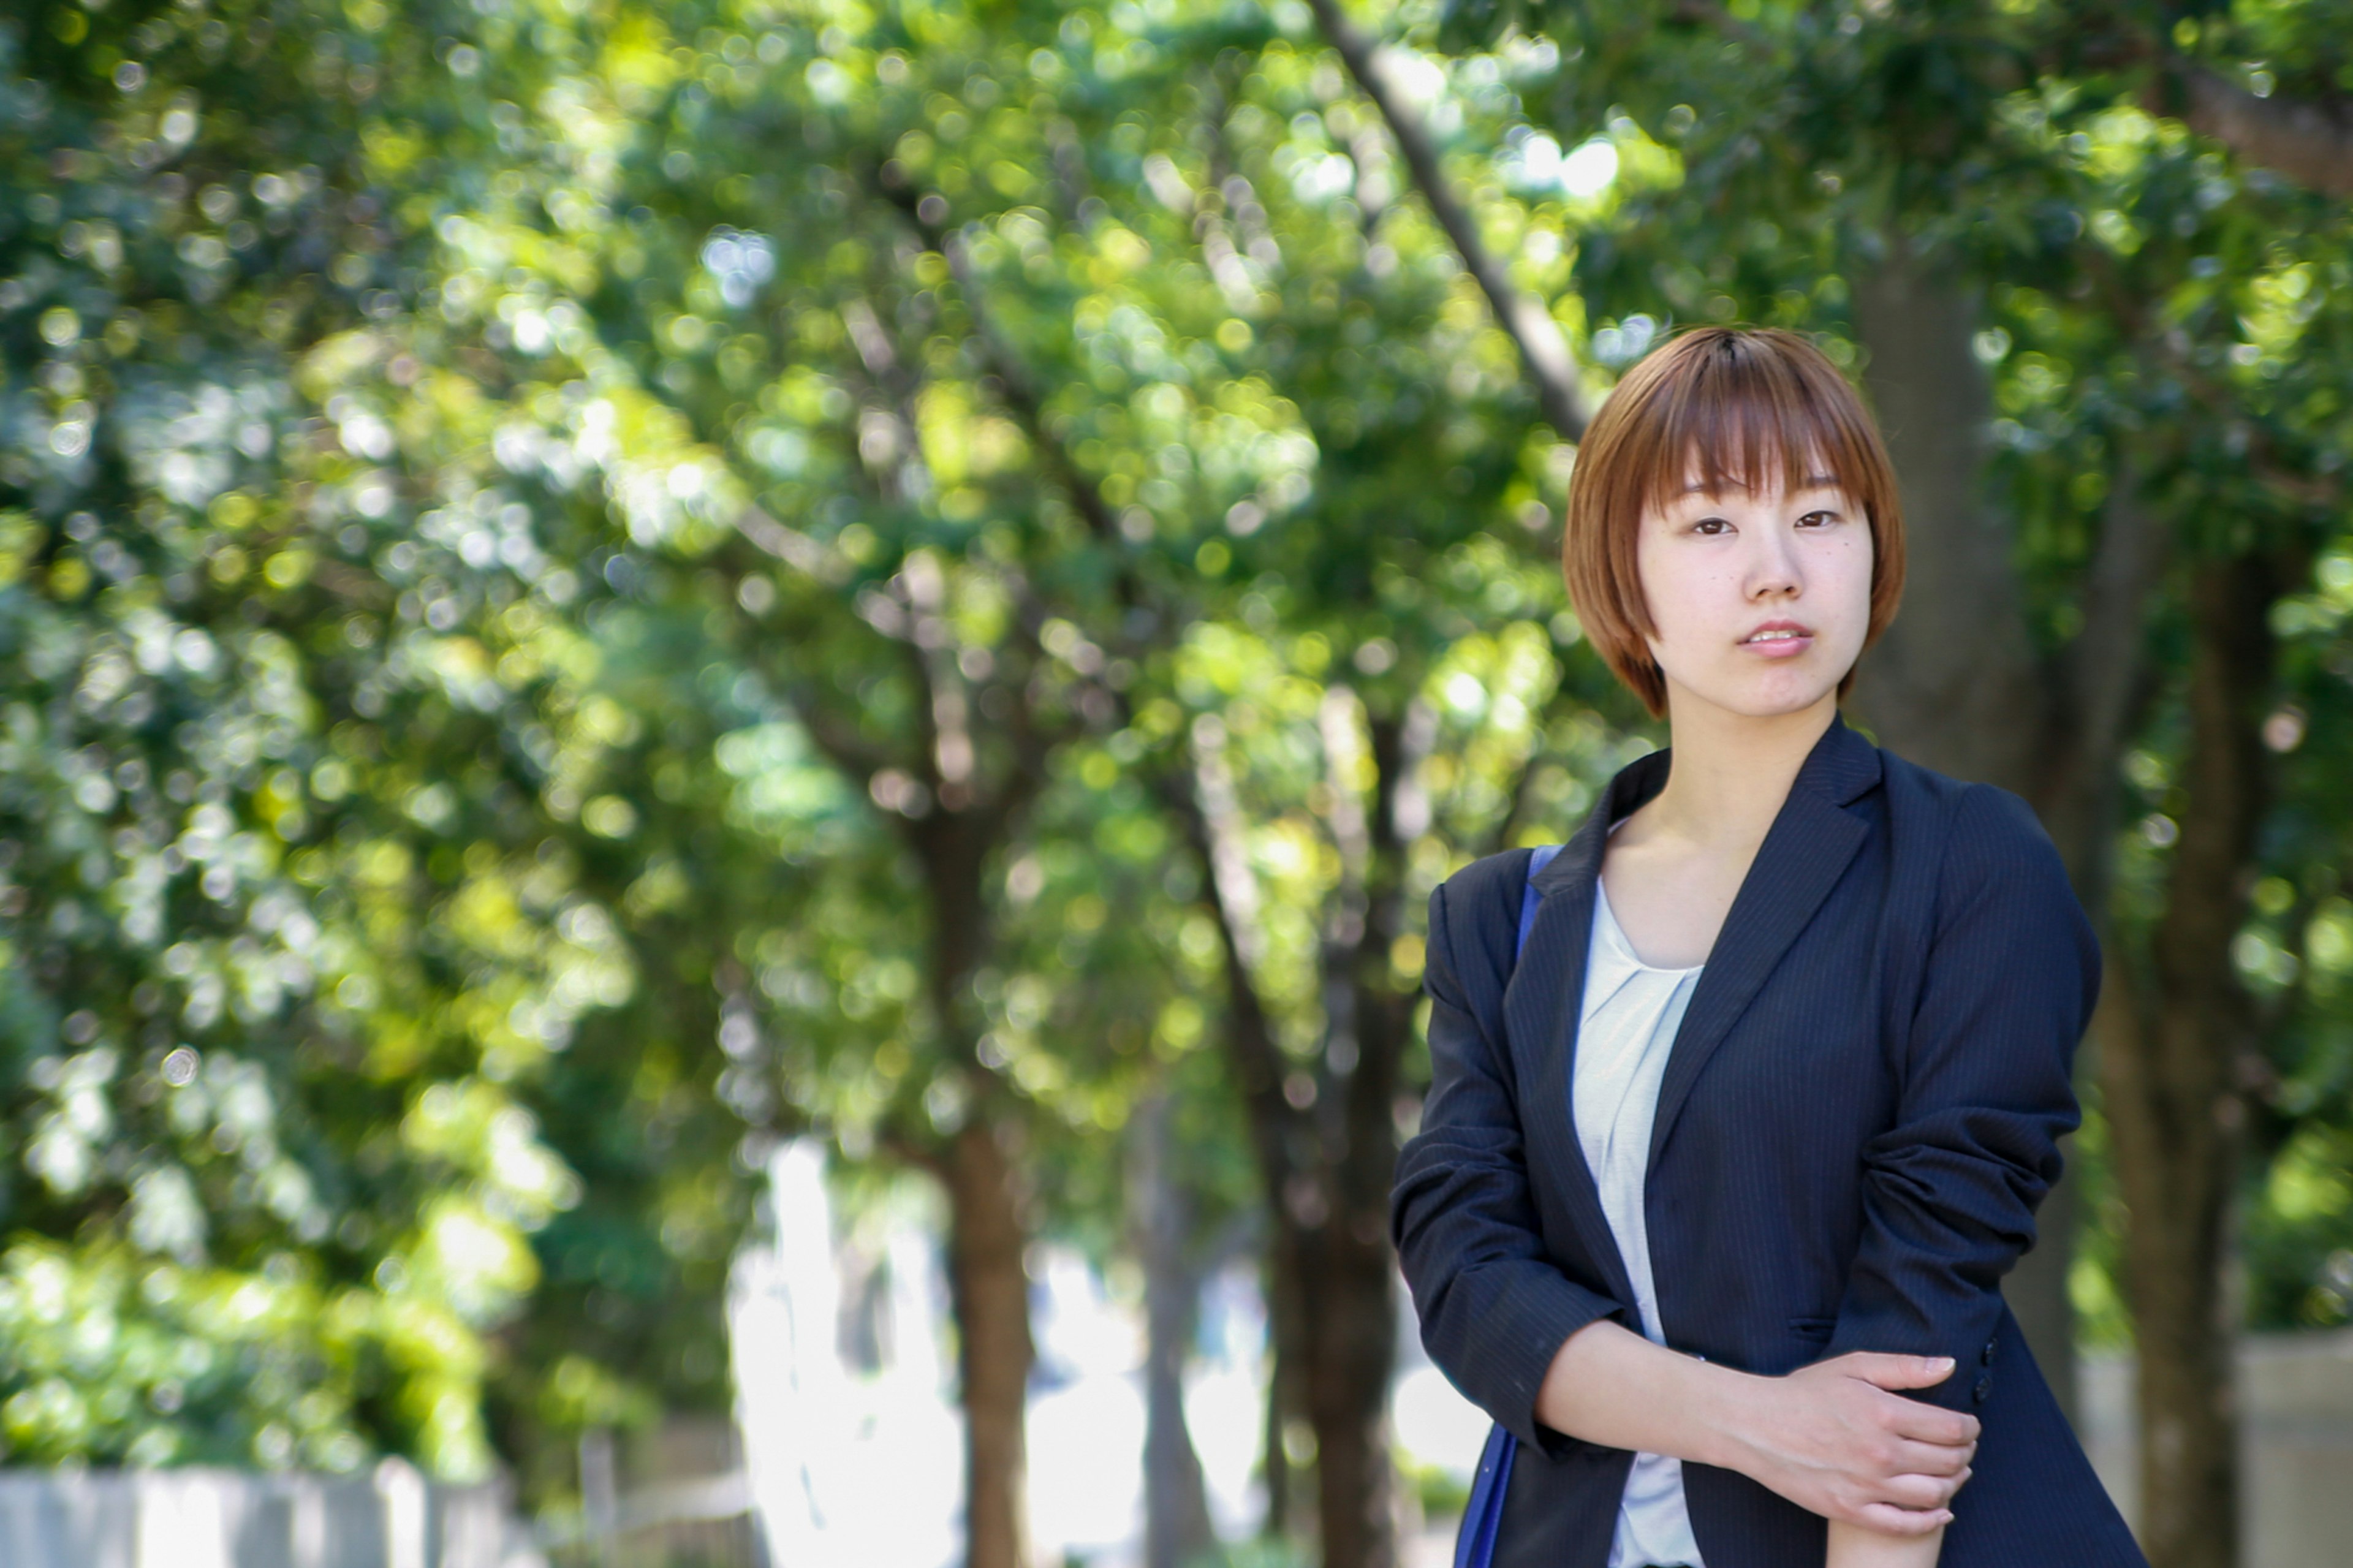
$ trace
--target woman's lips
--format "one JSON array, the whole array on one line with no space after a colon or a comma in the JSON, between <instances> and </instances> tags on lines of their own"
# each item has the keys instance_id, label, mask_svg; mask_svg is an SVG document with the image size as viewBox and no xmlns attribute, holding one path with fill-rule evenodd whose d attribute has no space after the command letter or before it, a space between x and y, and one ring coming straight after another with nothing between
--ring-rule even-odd
<instances>
[{"instance_id":1,"label":"woman's lips","mask_svg":"<svg viewBox=\"0 0 2353 1568\"><path fill-rule=\"evenodd\" d=\"M1745 640L1738 646L1766 658L1790 658L1801 654L1812 645L1812 637L1806 633L1767 636Z\"/></svg>"}]
</instances>

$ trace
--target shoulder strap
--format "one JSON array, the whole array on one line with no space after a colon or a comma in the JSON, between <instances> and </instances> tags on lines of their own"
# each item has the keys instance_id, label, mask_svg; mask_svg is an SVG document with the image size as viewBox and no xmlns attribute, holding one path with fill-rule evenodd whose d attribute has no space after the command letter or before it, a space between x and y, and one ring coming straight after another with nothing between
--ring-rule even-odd
<instances>
[{"instance_id":1,"label":"shoulder strap","mask_svg":"<svg viewBox=\"0 0 2353 1568\"><path fill-rule=\"evenodd\" d=\"M1452 1568L1491 1568L1499 1540L1500 1524L1516 1449L1516 1440L1509 1430L1499 1424L1492 1426L1474 1475L1465 1511L1459 1526Z\"/></svg>"},{"instance_id":2,"label":"shoulder strap","mask_svg":"<svg viewBox=\"0 0 2353 1568\"><path fill-rule=\"evenodd\" d=\"M1466 1510L1459 1527L1452 1568L1491 1568L1499 1538L1500 1523L1517 1446L1512 1433L1497 1423L1491 1429L1476 1471ZM1550 844L1535 849L1527 864L1514 948L1514 964L1534 924L1543 899L1535 885L1535 879L1564 847Z\"/></svg>"},{"instance_id":3,"label":"shoulder strap","mask_svg":"<svg viewBox=\"0 0 2353 1568\"><path fill-rule=\"evenodd\" d=\"M1565 846L1546 845L1535 849L1528 864L1520 912L1514 951L1515 962L1534 924L1542 899L1535 885L1535 879Z\"/></svg>"}]
</instances>

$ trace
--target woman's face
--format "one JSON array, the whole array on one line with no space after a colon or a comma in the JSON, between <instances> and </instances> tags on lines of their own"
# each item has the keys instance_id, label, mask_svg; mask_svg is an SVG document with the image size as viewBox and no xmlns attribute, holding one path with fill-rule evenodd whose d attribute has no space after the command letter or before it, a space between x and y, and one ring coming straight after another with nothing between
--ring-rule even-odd
<instances>
[{"instance_id":1,"label":"woman's face","mask_svg":"<svg viewBox=\"0 0 2353 1568\"><path fill-rule=\"evenodd\" d=\"M1754 492L1736 487L1713 496L1701 489L1695 467L1686 489L1643 516L1637 545L1640 578L1656 630L1646 641L1664 675L1672 710L1695 700L1738 714L1761 717L1805 710L1833 691L1861 653L1869 618L1873 551L1869 524L1859 505L1825 474L1813 474L1792 492L1768 474L1773 488Z\"/></svg>"}]
</instances>

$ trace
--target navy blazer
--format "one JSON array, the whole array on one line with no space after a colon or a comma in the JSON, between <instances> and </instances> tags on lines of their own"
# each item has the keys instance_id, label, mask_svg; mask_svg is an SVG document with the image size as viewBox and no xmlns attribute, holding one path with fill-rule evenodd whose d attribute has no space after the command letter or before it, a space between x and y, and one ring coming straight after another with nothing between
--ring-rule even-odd
<instances>
[{"instance_id":1,"label":"navy blazer","mask_svg":"<svg viewBox=\"0 0 2353 1568\"><path fill-rule=\"evenodd\" d=\"M1854 1350L1952 1356L1955 1373L1913 1396L1978 1415L1983 1426L1971 1479L1955 1498L1939 1568L2147 1568L2055 1402L2000 1293L2000 1279L2034 1239L2034 1211L2062 1168L2055 1142L2079 1121L2070 1067L2099 989L2100 951L2049 837L2020 797L1988 784L1963 784L1880 750L1836 717L1805 760L1727 913L1672 1045L1655 1112L1644 1201L1662 1329L1669 1347L1756 1373L1776 1374ZM1515 966L1514 952L1529 849L1491 855L1450 878L1430 899L1426 977L1432 1080L1420 1128L1400 1152L1392 1230L1431 1358L1459 1388L1519 1438L1494 1556L1495 1568L1605 1568L1631 1456L1539 1425L1533 1402L1552 1359L1570 1333L1604 1316L1641 1332L1630 1286L1572 1124L1570 1085L1594 894L1608 829L1664 786L1670 753L1661 750L1621 769L1573 837L1533 881L1543 900ZM1691 1525L1708 1568L1822 1568L1826 1521L1735 1470L1683 1464Z\"/></svg>"}]
</instances>

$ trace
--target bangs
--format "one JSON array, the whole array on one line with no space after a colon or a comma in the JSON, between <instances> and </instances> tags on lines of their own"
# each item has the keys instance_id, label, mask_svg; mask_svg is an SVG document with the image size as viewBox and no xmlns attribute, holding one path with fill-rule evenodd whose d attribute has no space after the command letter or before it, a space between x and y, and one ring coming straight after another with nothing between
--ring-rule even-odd
<instances>
[{"instance_id":1,"label":"bangs","mask_svg":"<svg viewBox=\"0 0 2353 1568\"><path fill-rule=\"evenodd\" d=\"M1860 502L1872 502L1874 435L1862 424L1852 394L1841 380L1830 397L1783 354L1765 353L1737 338L1728 338L1713 352L1694 354L1688 375L1662 380L1642 423L1645 428L1627 444L1622 459L1640 479L1637 505L1642 511L1663 509L1694 486L1711 498L1736 490L1756 493L1821 484L1837 486Z\"/></svg>"}]
</instances>

